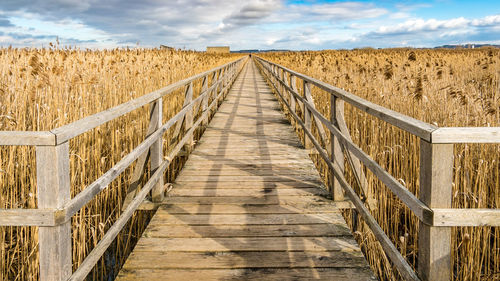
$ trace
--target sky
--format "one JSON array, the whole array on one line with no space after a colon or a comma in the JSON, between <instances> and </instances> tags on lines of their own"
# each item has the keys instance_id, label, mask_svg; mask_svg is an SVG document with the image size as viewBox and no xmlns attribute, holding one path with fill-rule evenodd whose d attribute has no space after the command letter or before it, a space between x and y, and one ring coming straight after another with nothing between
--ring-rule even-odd
<instances>
[{"instance_id":1,"label":"sky","mask_svg":"<svg viewBox=\"0 0 500 281\"><path fill-rule=\"evenodd\" d=\"M500 44L500 0L477 0L473 1L453 0L394 1L390 0L371 1L277 0L62 0L0 0L0 46L27 47L47 47L58 40L60 46L72 46L82 48L157 47L161 44L181 49L204 50L206 46L229 45L232 50L251 49L277 49L306 50L403 47L432 47L447 44L464 44L469 43Z\"/></svg>"}]
</instances>

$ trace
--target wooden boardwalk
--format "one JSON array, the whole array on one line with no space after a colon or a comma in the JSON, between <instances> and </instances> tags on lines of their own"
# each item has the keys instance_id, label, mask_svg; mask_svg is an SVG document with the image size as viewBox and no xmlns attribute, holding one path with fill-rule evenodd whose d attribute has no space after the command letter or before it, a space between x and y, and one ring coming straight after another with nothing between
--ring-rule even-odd
<instances>
[{"instance_id":1,"label":"wooden boardwalk","mask_svg":"<svg viewBox=\"0 0 500 281\"><path fill-rule=\"evenodd\" d=\"M282 114L277 101L253 61L249 61L232 87L226 100L212 120L177 179L164 204L159 208L119 274L118 280L304 280L313 279L336 280L374 280L373 274L339 211L339 207L346 207L340 203L334 203L323 197L329 196L324 189L317 171L294 131Z\"/></svg>"}]
</instances>

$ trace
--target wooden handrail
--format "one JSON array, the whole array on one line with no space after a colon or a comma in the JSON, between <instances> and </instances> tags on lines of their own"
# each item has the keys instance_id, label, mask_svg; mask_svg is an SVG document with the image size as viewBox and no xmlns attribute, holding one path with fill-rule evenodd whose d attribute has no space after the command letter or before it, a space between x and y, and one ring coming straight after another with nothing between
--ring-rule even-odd
<instances>
[{"instance_id":1,"label":"wooden handrail","mask_svg":"<svg viewBox=\"0 0 500 281\"><path fill-rule=\"evenodd\" d=\"M0 146L9 146L26 145L30 146L37 145L56 145L56 139L54 134L48 131L0 131Z\"/></svg>"},{"instance_id":2,"label":"wooden handrail","mask_svg":"<svg viewBox=\"0 0 500 281\"><path fill-rule=\"evenodd\" d=\"M344 190L371 229L387 255L406 280L446 280L450 279L451 265L450 255L451 247L451 226L500 226L500 209L451 209L451 179L453 164L453 143L500 143L500 127L468 128L448 127L440 128L379 106L325 83L263 59L257 57L258 64L295 122L303 128L306 138L304 142L307 148L309 142L314 146L330 170L335 176L335 180ZM343 115L340 120L334 110L336 106L336 99L341 99L368 113L419 137L421 145L421 161L420 187L421 199L419 199L395 179L349 139L348 131L339 129L339 123L343 122ZM343 168L336 161L344 156L335 155L334 142L338 141L344 149L345 154L351 153L369 169L419 218L420 224L419 247L419 277L412 269L377 223L362 201L345 179ZM330 120L323 116L316 108L311 98L307 98L310 94L310 85L314 85L332 95ZM322 123L316 127L325 127L331 132L330 154L322 147L311 131L311 115L315 122ZM302 79L304 84L304 97L300 95L295 85L295 77ZM298 100L304 120L295 113L295 104ZM290 85L286 79L287 75L292 76ZM319 136L323 138L321 131Z\"/></svg>"},{"instance_id":3,"label":"wooden handrail","mask_svg":"<svg viewBox=\"0 0 500 281\"><path fill-rule=\"evenodd\" d=\"M83 280L91 270L128 220L150 192L157 196L163 193L163 174L168 165L179 153L184 146L191 143L195 130L211 116L213 108L217 108L247 59L241 58L235 61L180 81L154 92L48 132L0 132L0 145L37 145L37 174L42 177L37 182L41 191L51 191L51 194L39 194L39 209L0 209L0 225L9 225L18 226L22 225L39 226L40 240L40 280ZM69 199L69 149L68 140L147 104L151 104L152 114L147 138L100 177L73 198ZM106 187L137 159L149 151L155 153L151 160L152 175L148 181L129 203L122 214L75 272L71 274L71 239L70 218ZM162 97L187 84L190 97L184 107L165 123L161 124L162 108L161 103ZM155 144L161 143L164 133L175 124L181 125L184 119L186 123L186 132L164 161L161 145L155 148ZM204 78L204 84L198 97L192 99L193 91L193 80ZM194 113L202 107L202 114L193 122ZM212 75L211 87L206 84L208 75ZM212 102L208 106L208 101L214 95ZM50 196L58 198L55 202Z\"/></svg>"},{"instance_id":4,"label":"wooden handrail","mask_svg":"<svg viewBox=\"0 0 500 281\"><path fill-rule=\"evenodd\" d=\"M315 146L320 155L323 159L328 167L332 171L347 195L370 228L388 256L398 269L400 273L404 276L406 280L420 280L411 267L387 236L366 207L362 201L354 191L343 175L343 172L337 164L331 160L326 151L319 143L307 126L307 125L296 113L292 111L290 106L283 96L279 95L279 98L288 109L295 120L303 129L305 134L309 138L311 143ZM267 75L272 76L276 81L281 82L270 69L262 65ZM279 93L277 85L271 80L273 88ZM308 105L305 101L303 104Z\"/></svg>"},{"instance_id":5,"label":"wooden handrail","mask_svg":"<svg viewBox=\"0 0 500 281\"><path fill-rule=\"evenodd\" d=\"M150 103L186 85L211 73L235 64L240 62L245 58L241 58L236 61L231 62L221 66L174 83L163 88L119 105L109 109L84 118L69 124L51 130L56 136L56 143L59 144L64 142L79 135L130 112Z\"/></svg>"}]
</instances>

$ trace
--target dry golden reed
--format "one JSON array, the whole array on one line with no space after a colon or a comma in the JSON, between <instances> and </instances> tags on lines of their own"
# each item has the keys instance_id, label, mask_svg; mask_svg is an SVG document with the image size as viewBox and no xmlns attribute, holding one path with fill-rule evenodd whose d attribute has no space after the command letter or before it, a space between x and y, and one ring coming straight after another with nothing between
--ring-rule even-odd
<instances>
[{"instance_id":1,"label":"dry golden reed","mask_svg":"<svg viewBox=\"0 0 500 281\"><path fill-rule=\"evenodd\" d=\"M120 49L97 51L93 50L61 49L54 47L47 49L0 49L0 130L14 130L35 131L48 130L77 120L138 97L177 81L236 59L235 55L206 54L198 52L150 49ZM99 127L70 141L71 193L73 197L109 169L143 140L148 123L148 107L144 107ZM122 204L130 181L131 171L130 167L103 192L83 208L72 220L73 252L73 269L79 265L121 213ZM10 147L2 146L0 150L0 208L37 208L36 177L34 148L17 146ZM0 280L38 280L37 231L35 227L0 227ZM124 229L92 273L90 278L101 280L114 276L129 253L134 242L144 229L150 215L146 212L139 212ZM183 99L182 90L164 98L164 120L170 118L182 105ZM165 149L171 149L170 143L166 142Z\"/></svg>"},{"instance_id":2,"label":"dry golden reed","mask_svg":"<svg viewBox=\"0 0 500 281\"><path fill-rule=\"evenodd\" d=\"M500 126L500 49L486 48L470 50L444 50L385 49L381 50L365 49L348 51L288 52L261 54L264 58L346 90L370 101L396 111L438 126ZM418 197L419 161L419 143L416 137L346 104L345 117L354 142ZM454 157L453 208L500 208L500 144L465 144L454 146ZM500 227L455 227L452 232L453 280L500 280ZM365 170L371 191L375 196L377 206L371 212L396 246L412 266L416 267L418 256L418 219L370 172ZM366 225L352 212L346 212L345 216L371 265L381 280L396 280L401 278L384 255L382 249ZM312 89L316 106L324 115L329 114L329 95L317 89ZM322 174L326 174L325 166L318 158L317 163ZM356 186L348 168L352 186Z\"/></svg>"}]
</instances>

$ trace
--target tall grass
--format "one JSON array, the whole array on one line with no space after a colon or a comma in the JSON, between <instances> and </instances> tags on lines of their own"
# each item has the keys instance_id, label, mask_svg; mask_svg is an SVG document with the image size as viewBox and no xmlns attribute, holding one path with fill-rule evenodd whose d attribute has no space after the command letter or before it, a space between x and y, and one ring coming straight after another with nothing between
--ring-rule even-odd
<instances>
[{"instance_id":1,"label":"tall grass","mask_svg":"<svg viewBox=\"0 0 500 281\"><path fill-rule=\"evenodd\" d=\"M60 49L54 46L49 49L0 49L0 130L18 130L33 131L48 130L77 120L153 91L174 82L236 59L234 55L222 55L185 51L146 49L120 49L99 51L72 49ZM148 108L144 107L99 127L70 141L71 191L72 197L99 177L142 141L148 125ZM121 213L122 202L129 184L132 170L130 168L72 218L73 269L79 265ZM0 208L37 208L35 157L34 147L0 147ZM0 280L38 280L37 227L0 227ZM90 278L102 280L114 276L133 246L134 242L144 229L150 216L147 212L142 212L133 217L92 273ZM183 100L182 90L164 98L164 120L168 119L181 108ZM165 150L171 149L169 141L165 140Z\"/></svg>"},{"instance_id":2,"label":"tall grass","mask_svg":"<svg viewBox=\"0 0 500 281\"><path fill-rule=\"evenodd\" d=\"M349 51L291 52L262 54L262 57L346 90L375 103L438 126L500 126L500 49L450 50L428 50L394 49L380 50L364 49ZM345 117L354 142L418 197L419 175L419 143L416 137L346 104ZM453 208L500 208L500 145L494 144L455 145L454 152L455 157L453 191ZM452 232L453 280L500 280L500 227L455 227ZM416 267L418 256L418 219L375 176L365 169L370 189L378 204L371 212L396 246L412 266ZM352 211L346 211L345 216L371 265L381 280L396 280L401 278L384 255L382 249L367 226ZM329 114L329 95L317 89L312 89L316 106L324 115ZM326 179L326 166L317 158L317 163ZM356 186L348 169L352 185Z\"/></svg>"}]
</instances>

